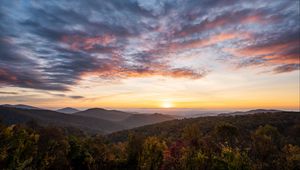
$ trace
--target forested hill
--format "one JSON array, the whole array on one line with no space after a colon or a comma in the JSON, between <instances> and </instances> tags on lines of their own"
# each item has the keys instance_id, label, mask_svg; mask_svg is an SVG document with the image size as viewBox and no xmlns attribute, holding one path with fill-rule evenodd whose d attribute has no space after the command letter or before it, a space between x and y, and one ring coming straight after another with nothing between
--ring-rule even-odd
<instances>
[{"instance_id":1,"label":"forested hill","mask_svg":"<svg viewBox=\"0 0 300 170\"><path fill-rule=\"evenodd\" d=\"M202 134L208 133L214 130L215 127L221 124L230 124L236 127L239 132L243 134L246 134L251 132L260 126L266 125L266 124L274 126L282 133L286 134L290 132L294 128L300 126L300 112L289 112L281 111L279 112L273 112L252 114L240 115L235 115L231 116L227 114L219 116L211 116L194 118L190 118L179 120L173 120L165 122L136 128L128 130L119 131L108 135L108 138L115 142L127 140L128 134L133 133L144 136L159 136L165 138L171 139L175 139L180 138L187 126L195 126L200 130Z\"/></svg>"},{"instance_id":2,"label":"forested hill","mask_svg":"<svg viewBox=\"0 0 300 170\"><path fill-rule=\"evenodd\" d=\"M76 132L71 132L61 127L46 127L31 123L27 124L4 125L0 123L0 169L46 169L79 170L83 169L100 170L205 170L267 170L271 169L282 170L300 170L300 112L281 112L279 113L271 113L248 115L205 117L170 121L114 133L107 136L95 135L91 136Z\"/></svg>"}]
</instances>

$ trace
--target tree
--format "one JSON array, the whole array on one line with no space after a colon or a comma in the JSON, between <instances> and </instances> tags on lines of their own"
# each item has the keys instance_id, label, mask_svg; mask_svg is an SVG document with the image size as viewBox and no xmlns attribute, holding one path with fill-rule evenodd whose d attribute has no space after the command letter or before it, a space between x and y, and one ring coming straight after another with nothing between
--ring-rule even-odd
<instances>
[{"instance_id":1,"label":"tree","mask_svg":"<svg viewBox=\"0 0 300 170\"><path fill-rule=\"evenodd\" d=\"M257 128L255 132L251 135L252 141L252 146L251 148L252 152L252 156L256 161L256 165L255 163L256 168L261 169L267 169L273 167L271 166L275 166L275 162L274 162L279 153L279 151L281 144L282 137L278 131L275 127L268 125L264 125L266 126L261 126Z\"/></svg>"},{"instance_id":2,"label":"tree","mask_svg":"<svg viewBox=\"0 0 300 170\"><path fill-rule=\"evenodd\" d=\"M28 130L23 127L19 125L12 125L10 126L2 129L0 133L0 168L3 169L22 169L29 168L34 166L34 160L37 156L37 143L39 139L39 135L32 131Z\"/></svg>"},{"instance_id":3,"label":"tree","mask_svg":"<svg viewBox=\"0 0 300 170\"><path fill-rule=\"evenodd\" d=\"M222 123L217 126L216 125L215 131L216 137L218 142L219 140L221 143L225 143L232 147L236 144L238 135L238 129L234 125L227 123Z\"/></svg>"},{"instance_id":4,"label":"tree","mask_svg":"<svg viewBox=\"0 0 300 170\"><path fill-rule=\"evenodd\" d=\"M127 150L127 163L128 169L137 169L137 167L139 160L143 147L143 145L144 137L130 133L128 137L128 142L126 152Z\"/></svg>"},{"instance_id":5,"label":"tree","mask_svg":"<svg viewBox=\"0 0 300 170\"><path fill-rule=\"evenodd\" d=\"M184 164L183 160L182 160L186 145L182 141L178 140L170 146L169 147L164 153L164 160L163 164L162 169L167 170L174 170L183 169Z\"/></svg>"},{"instance_id":6,"label":"tree","mask_svg":"<svg viewBox=\"0 0 300 170\"><path fill-rule=\"evenodd\" d=\"M62 169L67 170L65 169L70 169L70 166L67 157L69 149L69 144L65 135L62 130L62 129L54 127L45 127L47 128L42 128L39 132L40 136L40 140L38 142L38 158L36 167L39 167L39 169L58 169L56 170Z\"/></svg>"},{"instance_id":7,"label":"tree","mask_svg":"<svg viewBox=\"0 0 300 170\"><path fill-rule=\"evenodd\" d=\"M227 168L230 170L245 170L250 169L250 160L246 153L241 151L238 149L234 149L230 147L226 146L224 146L223 148L222 146L221 159L227 164Z\"/></svg>"},{"instance_id":8,"label":"tree","mask_svg":"<svg viewBox=\"0 0 300 170\"><path fill-rule=\"evenodd\" d=\"M202 131L201 133L199 126L197 124L194 124L186 126L183 130L183 132L182 136L185 141L188 141L189 145L194 147L194 149L198 149L200 146L200 142L202 135Z\"/></svg>"},{"instance_id":9,"label":"tree","mask_svg":"<svg viewBox=\"0 0 300 170\"><path fill-rule=\"evenodd\" d=\"M163 153L164 151L167 147L164 141L163 141L156 137L148 137L145 141L143 145L142 153L141 154L139 164L140 169L145 170L158 170L161 166L163 162Z\"/></svg>"},{"instance_id":10,"label":"tree","mask_svg":"<svg viewBox=\"0 0 300 170\"><path fill-rule=\"evenodd\" d=\"M285 168L288 169L293 170L300 169L300 147L296 145L295 145L287 144L289 145L285 145L283 149L283 152L285 156L285 160L284 158L285 164L286 165Z\"/></svg>"}]
</instances>

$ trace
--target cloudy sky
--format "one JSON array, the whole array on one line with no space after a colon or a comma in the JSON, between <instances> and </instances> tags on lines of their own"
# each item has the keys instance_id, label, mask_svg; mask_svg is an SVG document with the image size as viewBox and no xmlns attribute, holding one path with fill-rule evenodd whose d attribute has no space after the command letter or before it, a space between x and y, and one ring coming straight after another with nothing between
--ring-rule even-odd
<instances>
[{"instance_id":1,"label":"cloudy sky","mask_svg":"<svg viewBox=\"0 0 300 170\"><path fill-rule=\"evenodd\" d=\"M0 8L0 103L21 103L50 108L69 106L78 107L137 108L159 108L163 107L186 108L203 108L207 109L226 108L272 108L299 109L299 67L300 45L299 0L259 0L255 1L221 0L111 0L103 1L85 0L72 2L61 0L54 1L24 0L1 0Z\"/></svg>"}]
</instances>

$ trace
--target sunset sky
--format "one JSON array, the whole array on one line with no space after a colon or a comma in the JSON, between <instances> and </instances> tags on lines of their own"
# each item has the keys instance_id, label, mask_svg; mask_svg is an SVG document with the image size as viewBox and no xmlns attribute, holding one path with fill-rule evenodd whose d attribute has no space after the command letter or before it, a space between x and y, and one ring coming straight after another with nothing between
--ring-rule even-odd
<instances>
[{"instance_id":1,"label":"sunset sky","mask_svg":"<svg viewBox=\"0 0 300 170\"><path fill-rule=\"evenodd\" d=\"M266 108L299 110L300 96L300 60L300 45L299 0L256 0L246 1L224 0L109 0L105 1L85 0L73 2L64 0L51 1L25 0L0 0L0 104L15 104L19 103L48 108L72 107L83 108L95 107L114 108L184 108L207 109L239 109Z\"/></svg>"}]
</instances>

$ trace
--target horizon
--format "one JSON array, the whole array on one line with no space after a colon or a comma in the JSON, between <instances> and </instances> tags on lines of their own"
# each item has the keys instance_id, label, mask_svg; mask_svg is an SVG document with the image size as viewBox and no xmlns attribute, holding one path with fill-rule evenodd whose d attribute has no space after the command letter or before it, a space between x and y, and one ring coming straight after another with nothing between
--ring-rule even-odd
<instances>
[{"instance_id":1,"label":"horizon","mask_svg":"<svg viewBox=\"0 0 300 170\"><path fill-rule=\"evenodd\" d=\"M300 110L298 109L275 108L245 108L217 109L213 109L193 108L118 108L98 107L90 107L92 108L87 107L83 108L69 107L70 106L62 107L54 107L49 108L45 107L41 107L33 105L28 105L19 103L17 104L10 104L4 103L6 104L0 104L0 106L5 105L13 105L11 106L18 105L22 105L36 107L42 109L50 110L55 111L62 109L69 108L76 109L79 111L84 111L90 109L98 109L113 110L117 110L125 112L133 113L138 114L152 114L156 113L174 116L185 116L189 117L190 116L194 116L199 115L197 116L204 115L211 115L211 116L223 113L244 112L256 110L271 110L288 111L299 112Z\"/></svg>"},{"instance_id":2,"label":"horizon","mask_svg":"<svg viewBox=\"0 0 300 170\"><path fill-rule=\"evenodd\" d=\"M85 1L77 1L70 4L66 1L39 2L35 1L2 1L0 9L0 104L16 104L21 103L43 108L56 109L65 107L84 108L92 108L96 107L123 110L140 110L144 112L153 111L180 112L184 110L191 112L212 111L227 111L250 110L259 108L300 111L300 46L299 1L270 0L245 2L241 1L196 1L191 0L161 1L151 0L147 1L137 0L127 1L114 0L97 2Z\"/></svg>"}]
</instances>

